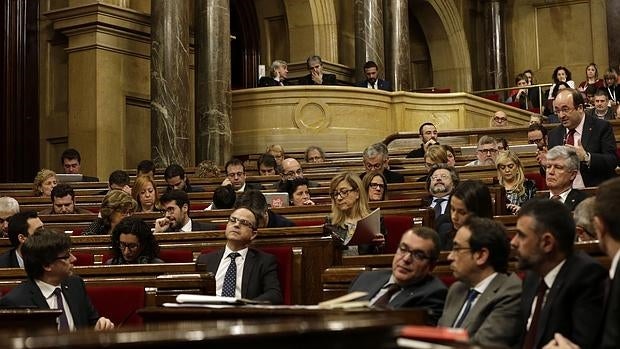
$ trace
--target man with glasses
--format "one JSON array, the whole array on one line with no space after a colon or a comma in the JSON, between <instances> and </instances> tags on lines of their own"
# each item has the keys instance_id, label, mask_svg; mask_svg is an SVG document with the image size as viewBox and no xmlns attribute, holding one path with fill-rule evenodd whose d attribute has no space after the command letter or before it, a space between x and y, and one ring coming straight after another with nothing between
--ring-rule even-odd
<instances>
[{"instance_id":1,"label":"man with glasses","mask_svg":"<svg viewBox=\"0 0 620 349\"><path fill-rule=\"evenodd\" d=\"M193 220L189 217L190 206L190 202L188 194L181 190L173 190L163 194L160 198L160 204L165 213L165 217L157 219L155 222L155 233L174 232L183 231L181 232L200 231L217 230L217 226L210 223L205 223Z\"/></svg>"},{"instance_id":2,"label":"man with glasses","mask_svg":"<svg viewBox=\"0 0 620 349\"><path fill-rule=\"evenodd\" d=\"M616 148L616 140L610 122L585 115L583 97L579 91L572 89L564 89L558 93L557 97L553 100L554 112L559 116L561 124L549 132L549 148L560 145L565 145L575 149L580 163L579 171L573 183L573 188L579 188L596 186L604 181L615 176L615 169L617 165Z\"/></svg>"},{"instance_id":3,"label":"man with glasses","mask_svg":"<svg viewBox=\"0 0 620 349\"><path fill-rule=\"evenodd\" d=\"M497 111L491 119L490 127L507 127L508 125L508 121L506 113L502 111Z\"/></svg>"},{"instance_id":4,"label":"man with glasses","mask_svg":"<svg viewBox=\"0 0 620 349\"><path fill-rule=\"evenodd\" d=\"M391 271L387 270L369 271L361 273L353 282L348 291L363 291L368 293L364 299L369 300L371 305L375 307L400 308L426 308L429 312L428 325L435 325L440 317L442 312L447 290L444 284L436 277L431 274L435 266L440 250L439 237L435 231L427 227L415 227L404 233L393 259Z\"/></svg>"},{"instance_id":5,"label":"man with glasses","mask_svg":"<svg viewBox=\"0 0 620 349\"><path fill-rule=\"evenodd\" d=\"M19 212L19 205L16 199L9 197L0 197L0 237L8 237L8 222L10 218L14 215Z\"/></svg>"},{"instance_id":6,"label":"man with glasses","mask_svg":"<svg viewBox=\"0 0 620 349\"><path fill-rule=\"evenodd\" d=\"M489 166L487 165L495 166L495 161L497 157L498 151L498 147L497 142L495 138L490 136L485 135L480 138L478 142L477 153L476 152L477 159L471 162L466 164L465 166Z\"/></svg>"},{"instance_id":7,"label":"man with glasses","mask_svg":"<svg viewBox=\"0 0 620 349\"><path fill-rule=\"evenodd\" d=\"M57 320L59 332L73 331L78 328L94 328L94 330L109 330L114 328L114 324L107 318L99 316L92 304L86 292L84 281L78 276L72 274L73 264L76 259L70 251L71 239L63 233L42 229L34 234L24 243L23 250L25 269L28 278L0 299L0 307L7 308L21 308L58 309L63 311Z\"/></svg>"},{"instance_id":8,"label":"man with glasses","mask_svg":"<svg viewBox=\"0 0 620 349\"><path fill-rule=\"evenodd\" d=\"M238 207L229 217L225 232L226 238L226 248L198 256L197 264L205 264L208 271L212 272L215 276L217 296L241 298L268 302L274 304L281 304L283 300L277 273L277 260L274 256L249 247L252 241L256 238L260 217L255 215L250 208Z\"/></svg>"},{"instance_id":9,"label":"man with glasses","mask_svg":"<svg viewBox=\"0 0 620 349\"><path fill-rule=\"evenodd\" d=\"M366 170L367 171L360 176L363 180L364 175L373 171L382 172L388 183L404 183L404 177L402 174L389 170L389 156L387 146L382 143L375 143L366 148L363 153L363 163Z\"/></svg>"},{"instance_id":10,"label":"man with glasses","mask_svg":"<svg viewBox=\"0 0 620 349\"><path fill-rule=\"evenodd\" d=\"M278 191L285 191L286 183L287 181L296 179L300 178L304 178L303 170L300 164L296 159L292 158L287 158L282 160L282 165L281 180L275 184L275 187L278 188ZM308 187L319 187L319 183L313 181L309 181Z\"/></svg>"},{"instance_id":11,"label":"man with glasses","mask_svg":"<svg viewBox=\"0 0 620 349\"><path fill-rule=\"evenodd\" d=\"M471 345L512 347L518 343L521 334L519 330L520 314L521 280L513 273L508 273L508 264L510 248L505 229L502 224L488 218L471 217L459 229L453 239L453 246L448 258L452 272L457 280L449 289L443 313L438 323L439 326L467 329Z\"/></svg>"},{"instance_id":12,"label":"man with glasses","mask_svg":"<svg viewBox=\"0 0 620 349\"><path fill-rule=\"evenodd\" d=\"M547 148L548 140L547 130L542 124L534 123L529 126L527 135L528 139L528 144L535 144L537 147L537 154L536 159L540 166L540 171L541 175L545 175L546 154L548 147Z\"/></svg>"},{"instance_id":13,"label":"man with glasses","mask_svg":"<svg viewBox=\"0 0 620 349\"><path fill-rule=\"evenodd\" d=\"M12 247L11 249L5 252L0 255L0 268L24 268L24 261L22 255L22 246L35 231L43 226L43 223L38 216L37 212L33 211L29 211L18 213L12 216L7 231L8 237Z\"/></svg>"},{"instance_id":14,"label":"man with glasses","mask_svg":"<svg viewBox=\"0 0 620 349\"><path fill-rule=\"evenodd\" d=\"M579 170L579 160L574 148L566 146L557 146L548 151L546 155L546 184L549 190L549 198L560 201L566 205L571 211L575 209L578 204L589 196L585 192L573 188L573 182Z\"/></svg>"},{"instance_id":15,"label":"man with glasses","mask_svg":"<svg viewBox=\"0 0 620 349\"><path fill-rule=\"evenodd\" d=\"M239 159L234 158L225 163L225 169L227 174L227 178L222 182L221 186L232 185L236 192L243 192L247 189L261 189L260 184L247 183L246 181L245 168L243 164Z\"/></svg>"},{"instance_id":16,"label":"man with glasses","mask_svg":"<svg viewBox=\"0 0 620 349\"><path fill-rule=\"evenodd\" d=\"M426 182L426 189L429 195L427 205L435 211L435 226L440 238L441 246L448 246L448 240L453 230L450 214L450 197L459 182L459 178L458 174L454 168L445 164L436 164L431 167Z\"/></svg>"}]
</instances>

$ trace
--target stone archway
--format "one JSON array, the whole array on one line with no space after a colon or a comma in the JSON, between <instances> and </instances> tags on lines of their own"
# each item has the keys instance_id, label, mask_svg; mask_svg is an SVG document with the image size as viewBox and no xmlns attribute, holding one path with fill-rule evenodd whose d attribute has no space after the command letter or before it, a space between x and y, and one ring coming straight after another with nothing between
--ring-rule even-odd
<instances>
[{"instance_id":1,"label":"stone archway","mask_svg":"<svg viewBox=\"0 0 620 349\"><path fill-rule=\"evenodd\" d=\"M338 62L338 38L335 7L332 0L283 0L286 10L286 14L289 26L290 52L290 59L292 62L299 61L305 61L306 57L311 54L317 54L321 56L324 61Z\"/></svg>"}]
</instances>

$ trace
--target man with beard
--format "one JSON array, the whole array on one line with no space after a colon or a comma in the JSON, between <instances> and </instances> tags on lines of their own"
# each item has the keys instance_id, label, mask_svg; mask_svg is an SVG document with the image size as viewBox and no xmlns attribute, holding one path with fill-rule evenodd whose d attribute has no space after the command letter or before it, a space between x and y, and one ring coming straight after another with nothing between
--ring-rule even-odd
<instances>
[{"instance_id":1,"label":"man with beard","mask_svg":"<svg viewBox=\"0 0 620 349\"><path fill-rule=\"evenodd\" d=\"M437 140L438 136L438 132L436 127L433 123L425 122L419 128L419 132L420 138L422 142L420 148L415 149L407 154L406 158L423 158L427 150L430 145L439 144Z\"/></svg>"},{"instance_id":2,"label":"man with beard","mask_svg":"<svg viewBox=\"0 0 620 349\"><path fill-rule=\"evenodd\" d=\"M439 235L441 242L441 246L446 246L449 236L453 229L450 214L449 198L455 188L459 182L459 178L458 174L454 168L445 164L436 164L431 167L426 182L426 189L429 194L428 202L428 206L434 209L435 213L435 227Z\"/></svg>"},{"instance_id":3,"label":"man with beard","mask_svg":"<svg viewBox=\"0 0 620 349\"><path fill-rule=\"evenodd\" d=\"M490 165L495 166L495 162L498 152L498 147L496 139L490 136L485 135L480 138L478 142L477 153L476 152L477 159L471 162L466 164L465 166L477 166Z\"/></svg>"},{"instance_id":4,"label":"man with beard","mask_svg":"<svg viewBox=\"0 0 620 349\"><path fill-rule=\"evenodd\" d=\"M182 190L172 190L163 194L160 198L160 204L165 213L165 217L157 219L155 222L155 233L173 232L184 231L182 232L217 230L217 226L213 224L198 222L189 218L190 203L188 194Z\"/></svg>"},{"instance_id":5,"label":"man with beard","mask_svg":"<svg viewBox=\"0 0 620 349\"><path fill-rule=\"evenodd\" d=\"M377 90L381 90L391 92L392 90L390 82L382 79L378 79L378 68L377 64L373 61L367 61L363 67L365 77L366 75L366 80L360 81L355 84L355 86L364 88L368 88Z\"/></svg>"},{"instance_id":6,"label":"man with beard","mask_svg":"<svg viewBox=\"0 0 620 349\"><path fill-rule=\"evenodd\" d=\"M532 199L522 206L517 219L517 233L510 242L516 253L519 269L527 271L523 284L521 303L522 321L521 328L525 334L519 347L528 348L538 348L550 342L557 332L583 348L594 348L597 342L604 310L604 284L607 277L607 271L602 265L584 252L573 250L575 235L575 224L568 208L557 200L543 199Z\"/></svg>"}]
</instances>

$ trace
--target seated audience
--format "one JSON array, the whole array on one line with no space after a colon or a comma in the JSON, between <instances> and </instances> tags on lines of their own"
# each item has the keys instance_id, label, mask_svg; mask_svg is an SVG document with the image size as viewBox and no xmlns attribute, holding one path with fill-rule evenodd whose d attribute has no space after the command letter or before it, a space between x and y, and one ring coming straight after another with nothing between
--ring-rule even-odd
<instances>
[{"instance_id":1,"label":"seated audience","mask_svg":"<svg viewBox=\"0 0 620 349\"><path fill-rule=\"evenodd\" d=\"M304 178L295 178L297 179L290 180L286 182L286 191L289 195L289 201L292 206L299 206L316 205L311 199L308 187L308 180Z\"/></svg>"},{"instance_id":2,"label":"seated audience","mask_svg":"<svg viewBox=\"0 0 620 349\"><path fill-rule=\"evenodd\" d=\"M554 69L552 76L553 84L549 91L549 99L553 99L557 93L556 90L560 83L566 83L567 87L573 89L575 88L575 84L572 78L572 74L567 68L562 66L559 66Z\"/></svg>"},{"instance_id":3,"label":"seated audience","mask_svg":"<svg viewBox=\"0 0 620 349\"><path fill-rule=\"evenodd\" d=\"M278 191L285 192L286 190L286 182L292 180L299 178L304 178L303 170L300 164L296 159L292 158L286 158L281 163L282 167L280 175L281 175L281 180L275 184ZM309 187L319 187L319 183L309 180L308 183Z\"/></svg>"},{"instance_id":4,"label":"seated audience","mask_svg":"<svg viewBox=\"0 0 620 349\"><path fill-rule=\"evenodd\" d=\"M595 104L594 100L594 96L595 94L599 89L594 87L595 86L590 86L586 88L585 93L585 101L584 105L587 110L594 108L594 104ZM600 88L601 89L604 89L604 86Z\"/></svg>"},{"instance_id":5,"label":"seated audience","mask_svg":"<svg viewBox=\"0 0 620 349\"><path fill-rule=\"evenodd\" d=\"M243 192L250 189L261 189L261 185L253 183L247 183L246 180L245 167L242 161L238 159L234 158L225 163L224 167L226 172L227 178L222 182L221 186L232 185L236 192Z\"/></svg>"},{"instance_id":6,"label":"seated audience","mask_svg":"<svg viewBox=\"0 0 620 349\"><path fill-rule=\"evenodd\" d=\"M524 88L520 88L522 89L511 90L510 95L506 101L508 103L518 103L519 108L526 110L533 108L538 108L539 102L538 96L537 89L534 88L530 89ZM515 79L515 86L520 87L524 87L528 86L526 78L523 74L518 74Z\"/></svg>"},{"instance_id":7,"label":"seated audience","mask_svg":"<svg viewBox=\"0 0 620 349\"><path fill-rule=\"evenodd\" d=\"M590 63L586 68L586 80L583 81L578 85L577 90L585 96L587 88L592 87L596 89L601 89L605 87L605 84L603 80L598 78L598 69L596 63Z\"/></svg>"},{"instance_id":8,"label":"seated audience","mask_svg":"<svg viewBox=\"0 0 620 349\"><path fill-rule=\"evenodd\" d=\"M508 125L508 119L506 113L502 111L496 111L490 121L490 127L507 127Z\"/></svg>"},{"instance_id":9,"label":"seated audience","mask_svg":"<svg viewBox=\"0 0 620 349\"><path fill-rule=\"evenodd\" d=\"M419 148L413 150L407 154L406 158L423 158L427 148L431 145L438 144L437 137L438 139L438 133L437 129L434 124L428 122L424 122L419 128L419 133L421 142L422 142Z\"/></svg>"},{"instance_id":10,"label":"seated audience","mask_svg":"<svg viewBox=\"0 0 620 349\"><path fill-rule=\"evenodd\" d=\"M522 205L530 199L534 197L536 192L536 186L534 182L526 178L522 164L516 153L509 151L499 153L496 160L497 176L500 186L503 186L506 192L506 198L507 202L506 207L508 211L513 214L517 213Z\"/></svg>"},{"instance_id":11,"label":"seated audience","mask_svg":"<svg viewBox=\"0 0 620 349\"><path fill-rule=\"evenodd\" d=\"M428 195L426 204L434 210L434 226L440 237L441 246L445 246L449 245L449 239L452 238L451 234L454 230L450 216L451 212L450 201L451 194L459 183L459 177L454 167L444 164L437 164L430 169L426 184L426 188Z\"/></svg>"},{"instance_id":12,"label":"seated audience","mask_svg":"<svg viewBox=\"0 0 620 349\"><path fill-rule=\"evenodd\" d=\"M323 63L320 57L316 55L314 55L307 58L307 69L311 73L299 79L299 85L337 85L336 75L333 74L323 73Z\"/></svg>"},{"instance_id":13,"label":"seated audience","mask_svg":"<svg viewBox=\"0 0 620 349\"><path fill-rule=\"evenodd\" d=\"M447 153L444 148L439 145L432 145L428 147L428 148L424 156L424 160L426 169L428 172L436 164L448 164L448 157ZM428 175L425 175L417 179L417 182L426 182Z\"/></svg>"},{"instance_id":14,"label":"seated audience","mask_svg":"<svg viewBox=\"0 0 620 349\"><path fill-rule=\"evenodd\" d=\"M279 174L278 165L274 156L270 154L266 153L259 156L257 163L257 167L260 176L271 176Z\"/></svg>"},{"instance_id":15,"label":"seated audience","mask_svg":"<svg viewBox=\"0 0 620 349\"><path fill-rule=\"evenodd\" d=\"M473 161L466 164L465 166L484 166L495 165L495 160L498 154L498 147L496 139L490 136L485 135L480 138L478 142L477 153L476 152L477 159Z\"/></svg>"},{"instance_id":16,"label":"seated audience","mask_svg":"<svg viewBox=\"0 0 620 349\"><path fill-rule=\"evenodd\" d=\"M547 123L560 123L560 118L557 111L553 107L553 101L559 94L562 90L566 89L570 89L570 86L565 82L559 82L556 88L553 92L550 99L547 100L545 107L544 113L547 117Z\"/></svg>"},{"instance_id":17,"label":"seated audience","mask_svg":"<svg viewBox=\"0 0 620 349\"><path fill-rule=\"evenodd\" d=\"M12 248L8 250L0 255L0 268L24 268L24 260L22 252L22 247L25 242L36 231L43 226L43 222L40 219L35 211L27 211L25 212L17 213L12 217L8 227L8 237L11 244Z\"/></svg>"},{"instance_id":18,"label":"seated audience","mask_svg":"<svg viewBox=\"0 0 620 349\"><path fill-rule=\"evenodd\" d=\"M615 112L614 108L609 107L609 102L608 98L607 93L604 89L598 89L594 96L594 108L590 109L586 111L586 115L591 117L595 117L599 119L606 120L611 120L615 119Z\"/></svg>"},{"instance_id":19,"label":"seated audience","mask_svg":"<svg viewBox=\"0 0 620 349\"><path fill-rule=\"evenodd\" d=\"M70 148L64 151L61 156L61 164L62 164L66 174L83 174L82 182L99 182L99 178L95 177L84 176L81 169L81 155L76 149Z\"/></svg>"},{"instance_id":20,"label":"seated audience","mask_svg":"<svg viewBox=\"0 0 620 349\"><path fill-rule=\"evenodd\" d=\"M517 275L508 272L508 263L510 252L510 244L506 238L507 234L503 225L491 219L471 216L457 232L453 241L453 247L448 257L451 269L457 281L449 288L442 316L437 324L441 326L466 329L469 335L469 344L484 346L514 347L522 336L519 328L520 314L521 281Z\"/></svg>"},{"instance_id":21,"label":"seated audience","mask_svg":"<svg viewBox=\"0 0 620 349\"><path fill-rule=\"evenodd\" d=\"M274 256L249 247L251 243L257 236L260 218L250 208L240 207L233 211L228 220L225 231L226 241L225 248L198 256L196 263L207 265L207 270L215 275L216 288L215 292L217 296L251 299L259 301L267 301L272 304L282 304L283 298L277 273L278 267L277 261Z\"/></svg>"},{"instance_id":22,"label":"seated audience","mask_svg":"<svg viewBox=\"0 0 620 349\"><path fill-rule=\"evenodd\" d=\"M280 60L274 60L271 65L269 72L269 76L264 76L260 78L258 83L258 87L284 86L291 84L286 80L288 75L287 62Z\"/></svg>"},{"instance_id":23,"label":"seated audience","mask_svg":"<svg viewBox=\"0 0 620 349\"><path fill-rule=\"evenodd\" d=\"M189 180L185 175L185 170L180 165L176 164L171 164L165 169L164 174L164 178L167 184L167 191L176 190L182 190L187 193L194 192L204 192L203 188L196 186L192 187Z\"/></svg>"},{"instance_id":24,"label":"seated audience","mask_svg":"<svg viewBox=\"0 0 620 349\"><path fill-rule=\"evenodd\" d=\"M347 246L354 234L358 221L371 213L368 204L368 197L367 192L364 188L361 179L355 174L349 172L336 175L332 180L330 184L330 195L332 199L331 209L331 213L325 226L326 230L330 231L335 239L337 244L341 244L344 249L344 254L351 254L349 255L361 254L380 253L385 243L385 237L386 233L384 229L373 240L371 245Z\"/></svg>"},{"instance_id":25,"label":"seated audience","mask_svg":"<svg viewBox=\"0 0 620 349\"><path fill-rule=\"evenodd\" d=\"M361 175L362 179L367 172L378 171L382 172L388 183L404 183L404 177L402 174L389 170L389 156L387 146L382 143L375 143L366 148L363 153L363 162L366 172Z\"/></svg>"},{"instance_id":26,"label":"seated audience","mask_svg":"<svg viewBox=\"0 0 620 349\"><path fill-rule=\"evenodd\" d=\"M539 114L531 114L530 117L529 125L533 125L535 124L542 125L543 123L543 116Z\"/></svg>"},{"instance_id":27,"label":"seated audience","mask_svg":"<svg viewBox=\"0 0 620 349\"><path fill-rule=\"evenodd\" d=\"M161 209L165 212L165 216L156 220L154 232L156 233L200 231L217 230L217 226L214 224L200 222L189 217L190 205L190 200L188 194L182 190L172 190L165 193L160 197L159 201Z\"/></svg>"},{"instance_id":28,"label":"seated audience","mask_svg":"<svg viewBox=\"0 0 620 349\"><path fill-rule=\"evenodd\" d=\"M10 218L14 215L20 211L19 204L16 199L6 196L4 197L0 197L0 237L4 237L4 238L8 237L8 226Z\"/></svg>"},{"instance_id":29,"label":"seated audience","mask_svg":"<svg viewBox=\"0 0 620 349\"><path fill-rule=\"evenodd\" d=\"M528 131L527 135L528 139L528 144L536 144L537 146L536 160L540 166L540 172L544 177L546 165L546 158L548 139L547 135L548 131L543 125L537 124L532 124L528 127Z\"/></svg>"},{"instance_id":30,"label":"seated audience","mask_svg":"<svg viewBox=\"0 0 620 349\"><path fill-rule=\"evenodd\" d=\"M237 194L231 184L224 186L220 186L215 189L213 196L213 201L212 205L204 210L221 209L230 209L234 207L236 200Z\"/></svg>"},{"instance_id":31,"label":"seated audience","mask_svg":"<svg viewBox=\"0 0 620 349\"><path fill-rule=\"evenodd\" d=\"M534 85L536 84L535 80L533 76L533 73L531 69L530 69L523 71L523 74L526 79L527 85L529 86Z\"/></svg>"},{"instance_id":32,"label":"seated audience","mask_svg":"<svg viewBox=\"0 0 620 349\"><path fill-rule=\"evenodd\" d=\"M456 153L452 146L444 144L441 145L441 147L446 151L448 160L447 164L452 167L456 166L456 162L455 155Z\"/></svg>"},{"instance_id":33,"label":"seated audience","mask_svg":"<svg viewBox=\"0 0 620 349\"><path fill-rule=\"evenodd\" d=\"M439 239L435 231L427 227L414 227L403 234L398 248L393 258L391 270L366 271L361 273L351 284L348 292L361 291L369 293L362 299L370 301L371 306L379 308L422 308L428 311L427 325L435 325L442 314L447 288L432 272L436 264L440 252Z\"/></svg>"},{"instance_id":34,"label":"seated audience","mask_svg":"<svg viewBox=\"0 0 620 349\"><path fill-rule=\"evenodd\" d=\"M92 214L92 212L90 211L76 206L75 199L75 194L73 188L68 184L64 183L60 183L52 189L51 196L51 200L52 206L39 212L40 215L55 214Z\"/></svg>"},{"instance_id":35,"label":"seated audience","mask_svg":"<svg viewBox=\"0 0 620 349\"><path fill-rule=\"evenodd\" d=\"M306 149L305 154L305 161L308 163L322 163L326 161L324 152L320 147L316 146L310 146Z\"/></svg>"},{"instance_id":36,"label":"seated audience","mask_svg":"<svg viewBox=\"0 0 620 349\"><path fill-rule=\"evenodd\" d=\"M585 192L573 188L573 183L579 169L579 159L574 149L566 146L557 146L546 152L546 184L549 191L549 198L564 203L570 210L574 210L576 206L588 196Z\"/></svg>"},{"instance_id":37,"label":"seated audience","mask_svg":"<svg viewBox=\"0 0 620 349\"><path fill-rule=\"evenodd\" d=\"M368 194L369 201L382 201L386 200L388 189L387 182L385 178L381 172L377 172L373 171L364 177L363 182L363 186Z\"/></svg>"},{"instance_id":38,"label":"seated audience","mask_svg":"<svg viewBox=\"0 0 620 349\"><path fill-rule=\"evenodd\" d=\"M158 256L160 248L157 241L148 225L139 218L135 217L126 217L119 222L115 227L112 233L112 251L114 256L106 261L105 264L110 265L135 264L141 264L164 263Z\"/></svg>"},{"instance_id":39,"label":"seated audience","mask_svg":"<svg viewBox=\"0 0 620 349\"><path fill-rule=\"evenodd\" d=\"M519 213L516 226L517 232L511 240L511 246L516 252L518 268L526 272L523 282L521 302L522 313L520 327L525 335L521 339L519 347L526 348L539 348L552 340L557 332L584 348L595 348L599 338L604 311L604 301L605 283L609 274L600 263L582 251L574 251L575 224L568 208L555 200L543 199L533 199L526 203Z\"/></svg>"},{"instance_id":40,"label":"seated audience","mask_svg":"<svg viewBox=\"0 0 620 349\"><path fill-rule=\"evenodd\" d=\"M154 212L159 211L158 207L157 207L159 200L156 184L152 178L148 176L140 176L136 178L132 191L131 189L133 199L137 202L137 207L136 212Z\"/></svg>"},{"instance_id":41,"label":"seated audience","mask_svg":"<svg viewBox=\"0 0 620 349\"><path fill-rule=\"evenodd\" d=\"M126 192L118 190L111 190L104 198L101 204L100 211L100 216L94 222L89 225L83 233L83 235L110 235L116 225L125 217L130 216L135 212L137 205L136 201L128 194Z\"/></svg>"},{"instance_id":42,"label":"seated audience","mask_svg":"<svg viewBox=\"0 0 620 349\"><path fill-rule=\"evenodd\" d=\"M498 147L498 151L501 152L507 151L509 150L509 146L508 142L506 138L498 138L496 139Z\"/></svg>"},{"instance_id":43,"label":"seated audience","mask_svg":"<svg viewBox=\"0 0 620 349\"><path fill-rule=\"evenodd\" d=\"M459 183L450 197L448 204L450 208L450 213L453 230L450 234L446 243L441 249L448 250L452 249L452 239L455 233L464 223L469 216L476 216L484 218L493 218L493 210L491 194L487 186L480 181L474 180L468 180Z\"/></svg>"},{"instance_id":44,"label":"seated audience","mask_svg":"<svg viewBox=\"0 0 620 349\"><path fill-rule=\"evenodd\" d=\"M573 217L575 221L576 231L575 237L577 242L598 240L597 239L594 223L594 218L595 214L594 210L595 206L595 197L587 197L576 206L573 213Z\"/></svg>"},{"instance_id":45,"label":"seated audience","mask_svg":"<svg viewBox=\"0 0 620 349\"><path fill-rule=\"evenodd\" d=\"M287 227L296 226L293 222L280 215L275 213L270 210L265 197L259 190L252 189L243 193L237 200L235 204L235 208L244 207L251 209L254 214L258 217L258 228L268 228Z\"/></svg>"},{"instance_id":46,"label":"seated audience","mask_svg":"<svg viewBox=\"0 0 620 349\"><path fill-rule=\"evenodd\" d=\"M378 78L378 68L377 64L373 61L367 61L363 67L364 75L366 76L366 80L360 81L354 84L355 86L365 88L376 89L390 92L392 91L391 82Z\"/></svg>"},{"instance_id":47,"label":"seated audience","mask_svg":"<svg viewBox=\"0 0 620 349\"><path fill-rule=\"evenodd\" d=\"M57 309L64 311L58 317L58 330L62 333L90 327L97 331L114 329L114 325L109 319L99 316L89 299L84 282L80 277L72 274L73 263L77 260L70 251L71 245L71 239L63 233L43 229L30 236L23 246L22 251L27 279L0 299L0 308L24 308Z\"/></svg>"},{"instance_id":48,"label":"seated audience","mask_svg":"<svg viewBox=\"0 0 620 349\"><path fill-rule=\"evenodd\" d=\"M37 174L34 179L33 186L33 195L39 197L50 197L52 189L57 185L56 174L54 171L47 169L41 169Z\"/></svg>"},{"instance_id":49,"label":"seated audience","mask_svg":"<svg viewBox=\"0 0 620 349\"><path fill-rule=\"evenodd\" d=\"M285 153L283 148L281 145L277 144L273 144L269 146L268 146L266 150L266 153L272 155L275 159L278 166L282 166L282 162L285 157Z\"/></svg>"},{"instance_id":50,"label":"seated audience","mask_svg":"<svg viewBox=\"0 0 620 349\"><path fill-rule=\"evenodd\" d=\"M153 161L149 160L142 160L137 166L137 177L145 175L150 177L154 180L155 172L155 165Z\"/></svg>"},{"instance_id":51,"label":"seated audience","mask_svg":"<svg viewBox=\"0 0 620 349\"><path fill-rule=\"evenodd\" d=\"M111 190L122 190L126 192L131 195L130 177L125 171L121 170L114 170L110 175L108 181L108 190L101 191L99 194L101 195L105 195Z\"/></svg>"},{"instance_id":52,"label":"seated audience","mask_svg":"<svg viewBox=\"0 0 620 349\"><path fill-rule=\"evenodd\" d=\"M620 85L617 84L618 76L615 70L609 69L604 75L604 81L605 83L604 90L607 94L610 104L618 104L620 96Z\"/></svg>"}]
</instances>

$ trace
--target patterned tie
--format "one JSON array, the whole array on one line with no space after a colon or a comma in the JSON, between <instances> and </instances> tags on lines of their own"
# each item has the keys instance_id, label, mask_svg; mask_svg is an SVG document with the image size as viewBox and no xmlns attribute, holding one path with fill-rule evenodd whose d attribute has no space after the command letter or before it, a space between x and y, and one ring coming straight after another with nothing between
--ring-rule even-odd
<instances>
[{"instance_id":1,"label":"patterned tie","mask_svg":"<svg viewBox=\"0 0 620 349\"><path fill-rule=\"evenodd\" d=\"M529 329L526 335L523 348L526 349L533 349L535 343L537 332L537 325L540 315L544 300L544 297L547 290L547 286L543 279L540 279L539 286L537 292L537 298Z\"/></svg>"},{"instance_id":2,"label":"patterned tie","mask_svg":"<svg viewBox=\"0 0 620 349\"><path fill-rule=\"evenodd\" d=\"M442 213L442 205L441 205L444 201L448 201L446 199L442 198L436 198L434 199L435 207L434 205L435 218L439 217Z\"/></svg>"},{"instance_id":3,"label":"patterned tie","mask_svg":"<svg viewBox=\"0 0 620 349\"><path fill-rule=\"evenodd\" d=\"M565 144L572 145L574 145L574 135L576 131L575 129L573 129L569 130L569 131L565 141Z\"/></svg>"},{"instance_id":4,"label":"patterned tie","mask_svg":"<svg viewBox=\"0 0 620 349\"><path fill-rule=\"evenodd\" d=\"M467 298L465 303L465 307L461 315L455 322L452 327L456 328L460 328L464 320L468 314L472 306L472 304L477 297L479 293L478 291L474 289L470 289L468 293Z\"/></svg>"},{"instance_id":5,"label":"patterned tie","mask_svg":"<svg viewBox=\"0 0 620 349\"><path fill-rule=\"evenodd\" d=\"M55 295L57 304L57 309L61 310L62 314L58 317L59 323L59 332L67 332L70 330L68 321L64 307L63 302L62 296L62 292L60 288L56 288L53 293Z\"/></svg>"},{"instance_id":6,"label":"patterned tie","mask_svg":"<svg viewBox=\"0 0 620 349\"><path fill-rule=\"evenodd\" d=\"M392 296L402 288L398 285L399 284L393 283L389 285L388 284L387 291L371 305L374 307L384 308L387 307Z\"/></svg>"},{"instance_id":7,"label":"patterned tie","mask_svg":"<svg viewBox=\"0 0 620 349\"><path fill-rule=\"evenodd\" d=\"M228 256L231 260L226 272L224 279L221 296L226 297L235 297L236 284L237 274L237 268L236 264L235 259L241 255L236 252L231 252Z\"/></svg>"}]
</instances>

